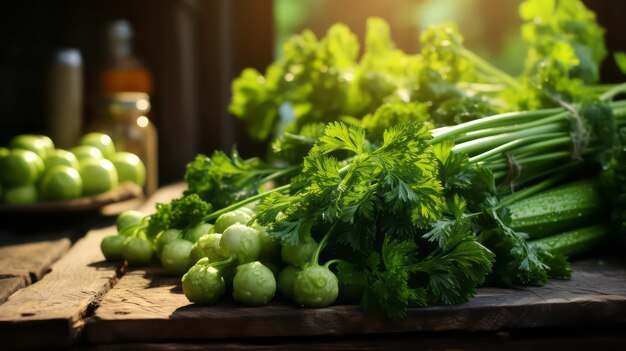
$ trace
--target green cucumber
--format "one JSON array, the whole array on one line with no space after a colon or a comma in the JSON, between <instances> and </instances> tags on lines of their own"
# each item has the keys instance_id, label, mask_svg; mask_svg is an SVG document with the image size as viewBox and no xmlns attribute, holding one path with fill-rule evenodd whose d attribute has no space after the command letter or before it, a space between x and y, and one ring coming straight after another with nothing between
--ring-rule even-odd
<instances>
[{"instance_id":1,"label":"green cucumber","mask_svg":"<svg viewBox=\"0 0 626 351\"><path fill-rule=\"evenodd\" d=\"M515 202L509 206L511 213L511 220L510 227L517 231L527 233L531 239L535 239L581 227L593 222L601 215L603 206L597 182L594 180L587 179L566 184L531 196Z\"/></svg>"},{"instance_id":2,"label":"green cucumber","mask_svg":"<svg viewBox=\"0 0 626 351\"><path fill-rule=\"evenodd\" d=\"M528 241L530 246L536 249L544 250L556 255L561 255L569 257L576 256L589 251L599 246L605 240L608 235L608 231L606 227L597 225L569 231L535 240Z\"/></svg>"}]
</instances>

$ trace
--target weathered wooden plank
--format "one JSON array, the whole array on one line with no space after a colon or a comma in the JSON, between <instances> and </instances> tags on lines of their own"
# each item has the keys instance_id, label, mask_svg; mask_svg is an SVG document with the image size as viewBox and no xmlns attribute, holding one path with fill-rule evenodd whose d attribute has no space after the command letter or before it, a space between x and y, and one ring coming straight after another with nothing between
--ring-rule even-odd
<instances>
[{"instance_id":1,"label":"weathered wooden plank","mask_svg":"<svg viewBox=\"0 0 626 351\"><path fill-rule=\"evenodd\" d=\"M30 346L65 346L71 344L82 330L83 322L82 318L94 307L114 284L123 269L120 265L106 262L100 250L100 243L103 237L115 232L114 226L91 231L74 245L65 256L52 265L51 272L36 283L14 293L4 304L0 305L0 338L9 345ZM178 184L157 193L139 209L147 213L153 210L155 202L167 201L182 192L183 186Z\"/></svg>"},{"instance_id":2,"label":"weathered wooden plank","mask_svg":"<svg viewBox=\"0 0 626 351\"><path fill-rule=\"evenodd\" d=\"M104 236L110 234L110 228L90 232L76 243L64 257L51 266L51 272L36 283L14 293L4 304L0 305L0 338L19 345L68 345L79 329L81 320L91 304L97 302L101 296L109 290L118 275L118 267L113 264L103 263L104 258L99 249L99 243ZM37 334L37 338L28 337Z\"/></svg>"},{"instance_id":3,"label":"weathered wooden plank","mask_svg":"<svg viewBox=\"0 0 626 351\"><path fill-rule=\"evenodd\" d=\"M19 277L10 276L8 277L0 277L0 304L4 302L8 297L16 291L26 286L25 278Z\"/></svg>"},{"instance_id":4,"label":"weathered wooden plank","mask_svg":"<svg viewBox=\"0 0 626 351\"><path fill-rule=\"evenodd\" d=\"M181 292L179 278L163 276L159 268L129 271L105 297L93 317L87 320L86 333L88 340L93 343L130 342L154 342L206 340L211 339L362 334L457 330L492 331L505 329L567 326L626 322L626 266L608 263L601 265L593 261L576 262L572 279L568 281L552 281L545 286L515 290L488 288L481 289L475 299L465 305L409 309L407 318L400 320L390 320L382 316L366 316L355 306L335 306L319 309L298 309L277 302L263 307L242 307L226 301L216 306L204 307L191 305Z\"/></svg>"},{"instance_id":5,"label":"weathered wooden plank","mask_svg":"<svg viewBox=\"0 0 626 351\"><path fill-rule=\"evenodd\" d=\"M58 259L69 250L71 243L69 235L53 240L48 240L4 246L0 246L0 276L7 276L22 277L28 285L38 280L49 270L52 263Z\"/></svg>"},{"instance_id":6,"label":"weathered wooden plank","mask_svg":"<svg viewBox=\"0 0 626 351\"><path fill-rule=\"evenodd\" d=\"M21 236L14 233L10 233L2 237L3 242L0 246L0 277L4 278L0 283L0 305L12 294L19 289L33 283L38 280L49 271L51 265L70 249L72 232L66 231L59 232L48 233L41 235Z\"/></svg>"},{"instance_id":7,"label":"weathered wooden plank","mask_svg":"<svg viewBox=\"0 0 626 351\"><path fill-rule=\"evenodd\" d=\"M199 350L253 350L257 351L292 350L422 350L528 350L538 351L545 350L549 351L558 350L585 350L589 349L606 350L623 350L626 343L626 334L618 332L603 333L584 331L577 333L568 333L564 335L554 330L542 330L541 333L531 333L531 335L509 335L509 333L426 333L386 334L335 338L329 337L281 338L229 341L220 340L202 343L130 343L122 344L90 345L89 350L98 351L129 351L140 350L144 351Z\"/></svg>"}]
</instances>

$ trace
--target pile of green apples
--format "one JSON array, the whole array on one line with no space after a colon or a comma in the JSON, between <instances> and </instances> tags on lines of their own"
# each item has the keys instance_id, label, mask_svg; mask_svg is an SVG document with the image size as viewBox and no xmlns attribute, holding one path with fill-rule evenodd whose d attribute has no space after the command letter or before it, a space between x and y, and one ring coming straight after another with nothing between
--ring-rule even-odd
<instances>
[{"instance_id":1,"label":"pile of green apples","mask_svg":"<svg viewBox=\"0 0 626 351\"><path fill-rule=\"evenodd\" d=\"M145 185L146 171L144 164L137 155L127 152L116 152L115 144L107 134L93 132L83 135L76 146L67 150L55 148L53 141L48 136L25 134L16 136L11 139L8 148L0 147L0 202L15 205L33 204L38 202L68 200L94 195L113 190L122 182L133 182L140 186Z\"/></svg>"}]
</instances>

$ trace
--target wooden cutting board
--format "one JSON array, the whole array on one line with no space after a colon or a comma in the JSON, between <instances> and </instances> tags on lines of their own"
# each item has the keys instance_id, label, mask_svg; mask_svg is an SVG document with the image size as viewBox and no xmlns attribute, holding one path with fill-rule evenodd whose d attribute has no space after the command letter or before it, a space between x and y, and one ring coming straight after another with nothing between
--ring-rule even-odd
<instances>
[{"instance_id":1,"label":"wooden cutting board","mask_svg":"<svg viewBox=\"0 0 626 351\"><path fill-rule=\"evenodd\" d=\"M626 265L613 261L586 260L574 263L574 271L571 281L550 281L546 286L518 289L482 288L471 302L461 305L409 309L406 319L392 320L382 316L364 315L357 306L346 305L317 309L300 309L279 301L263 307L245 307L226 301L214 306L197 306L189 303L182 293L178 278L165 276L160 268L129 270L106 295L92 316L86 320L86 336L89 343L189 341L210 339L361 334L459 330L478 331L491 331L522 328L535 328L622 323L626 322Z\"/></svg>"},{"instance_id":2,"label":"wooden cutting board","mask_svg":"<svg viewBox=\"0 0 626 351\"><path fill-rule=\"evenodd\" d=\"M295 337L281 340L298 340L302 336L364 335L377 336L393 333L461 330L472 331L491 331L572 326L626 324L626 260L608 259L604 261L590 260L575 262L573 277L568 281L550 281L546 286L520 289L482 288L473 300L464 305L409 309L406 319L390 320L382 316L364 315L357 306L345 305L319 309L300 309L278 300L265 307L243 307L225 299L216 306L209 307L190 304L181 292L180 278L165 276L159 267L126 270L125 266L104 261L98 245L104 236L115 232L113 226L92 231L70 247L69 239L3 247L3 258L0 262L0 338L7 347L67 347L80 341L90 345L133 345L148 343L168 346L168 342L198 343L202 348L219 340L274 337ZM181 183L158 191L140 209L149 213L157 202L166 202L179 195L185 189ZM23 255L35 255L38 260L22 260Z\"/></svg>"}]
</instances>

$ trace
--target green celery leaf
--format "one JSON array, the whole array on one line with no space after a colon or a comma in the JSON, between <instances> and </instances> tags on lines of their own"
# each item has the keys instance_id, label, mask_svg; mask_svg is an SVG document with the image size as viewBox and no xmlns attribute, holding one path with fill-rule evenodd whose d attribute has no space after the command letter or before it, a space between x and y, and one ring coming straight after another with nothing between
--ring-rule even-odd
<instances>
[{"instance_id":1,"label":"green celery leaf","mask_svg":"<svg viewBox=\"0 0 626 351\"><path fill-rule=\"evenodd\" d=\"M622 73L626 74L626 53L624 52L617 52L615 53L614 54L614 59L618 67L621 71Z\"/></svg>"}]
</instances>

